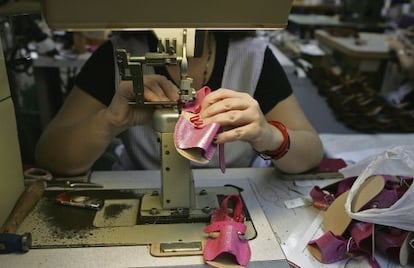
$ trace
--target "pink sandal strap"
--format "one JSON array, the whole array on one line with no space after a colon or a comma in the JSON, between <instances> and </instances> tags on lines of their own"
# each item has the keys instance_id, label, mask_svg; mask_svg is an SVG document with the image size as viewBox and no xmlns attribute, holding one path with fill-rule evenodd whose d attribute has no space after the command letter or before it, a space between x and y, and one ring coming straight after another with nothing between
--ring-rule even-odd
<instances>
[{"instance_id":1,"label":"pink sandal strap","mask_svg":"<svg viewBox=\"0 0 414 268\"><path fill-rule=\"evenodd\" d=\"M347 243L348 241L343 238L339 236L335 236L332 232L328 231L318 238L310 241L308 244L308 247L313 256L318 259L322 263L327 264L332 263L348 258L347 251Z\"/></svg>"},{"instance_id":2,"label":"pink sandal strap","mask_svg":"<svg viewBox=\"0 0 414 268\"><path fill-rule=\"evenodd\" d=\"M244 222L244 217L242 213L242 203L241 198L237 195L230 195L223 200L220 208L214 211L211 218L211 224L207 226L204 230L205 233L209 233L218 232L218 236L208 238L205 245L203 255L205 261L211 261L215 259L221 254L226 253L233 255L239 265L247 265L250 260L251 254L250 247L247 240L242 237L245 233L247 228ZM233 214L234 215L230 216L228 206L229 201L234 201Z\"/></svg>"},{"instance_id":3,"label":"pink sandal strap","mask_svg":"<svg viewBox=\"0 0 414 268\"><path fill-rule=\"evenodd\" d=\"M341 236L335 236L330 230L317 239L312 240L308 243L308 247L313 256L323 263L327 264L336 262L350 257L351 256L359 256L363 255L367 257L372 267L380 267L372 255L372 247L371 238L373 230L373 223L353 222L350 226L348 230L350 237L347 239Z\"/></svg>"}]
</instances>

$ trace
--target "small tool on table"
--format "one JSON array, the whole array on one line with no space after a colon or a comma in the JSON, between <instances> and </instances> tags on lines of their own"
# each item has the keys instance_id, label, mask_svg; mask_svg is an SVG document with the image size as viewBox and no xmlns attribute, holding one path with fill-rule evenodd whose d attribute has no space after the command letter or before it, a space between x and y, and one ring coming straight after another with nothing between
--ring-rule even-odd
<instances>
[{"instance_id":1,"label":"small tool on table","mask_svg":"<svg viewBox=\"0 0 414 268\"><path fill-rule=\"evenodd\" d=\"M0 254L3 254L19 252L25 253L23 252L28 252L31 246L32 242L32 238L31 233L18 234L6 233L0 233Z\"/></svg>"},{"instance_id":2,"label":"small tool on table","mask_svg":"<svg viewBox=\"0 0 414 268\"><path fill-rule=\"evenodd\" d=\"M50 171L39 168L30 168L24 172L25 178L25 182L42 181L46 182L46 188L54 187L61 188L103 188L102 184L99 184L87 181L81 181L76 177L69 177L64 179L60 178L54 178Z\"/></svg>"},{"instance_id":3,"label":"small tool on table","mask_svg":"<svg viewBox=\"0 0 414 268\"><path fill-rule=\"evenodd\" d=\"M5 223L0 228L0 254L4 254L18 252L26 252L30 249L32 242L32 238L30 233L18 234L17 230L20 225L28 215L32 211L43 195L45 190L47 187L80 188L102 188L102 185L88 182L54 181L51 173L45 170L34 168L24 171L25 181L28 185L24 192L22 193Z\"/></svg>"},{"instance_id":4,"label":"small tool on table","mask_svg":"<svg viewBox=\"0 0 414 268\"><path fill-rule=\"evenodd\" d=\"M35 181L30 184L27 188L21 195L16 204L14 208L6 221L0 229L0 254L10 253L17 252L27 252L30 248L32 240L30 233L21 234L17 234L16 232L19 226L33 209L43 195L46 185L44 181Z\"/></svg>"}]
</instances>

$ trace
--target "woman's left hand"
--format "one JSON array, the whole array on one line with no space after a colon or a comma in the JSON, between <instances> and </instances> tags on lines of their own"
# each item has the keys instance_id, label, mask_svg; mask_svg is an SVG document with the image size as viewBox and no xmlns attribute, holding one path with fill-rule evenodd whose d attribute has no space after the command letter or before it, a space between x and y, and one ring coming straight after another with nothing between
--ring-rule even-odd
<instances>
[{"instance_id":1,"label":"woman's left hand","mask_svg":"<svg viewBox=\"0 0 414 268\"><path fill-rule=\"evenodd\" d=\"M268 124L266 119L260 108L258 102L247 93L242 93L227 89L222 88L212 92L205 97L201 105L200 117L205 125L215 122L219 124L223 127L224 131L216 136L216 142L219 144L239 140L249 142L256 151L270 150L278 148L283 140L283 138L280 134L280 141L275 140L274 136L279 137L275 133L276 129Z\"/></svg>"}]
</instances>

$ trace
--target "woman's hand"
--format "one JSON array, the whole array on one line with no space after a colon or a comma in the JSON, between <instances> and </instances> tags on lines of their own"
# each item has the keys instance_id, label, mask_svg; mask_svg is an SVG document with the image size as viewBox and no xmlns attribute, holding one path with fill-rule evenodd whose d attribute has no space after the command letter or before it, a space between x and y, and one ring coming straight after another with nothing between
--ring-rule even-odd
<instances>
[{"instance_id":1,"label":"woman's hand","mask_svg":"<svg viewBox=\"0 0 414 268\"><path fill-rule=\"evenodd\" d=\"M260 151L271 150L275 150L279 147L283 140L282 134L274 127L268 124L266 119L261 110L257 101L248 94L222 88L212 92L206 96L201 105L200 117L203 121L203 125L215 122L221 125L225 131L217 135L216 140L218 144L237 140L249 142L255 150ZM278 139L273 138L278 136Z\"/></svg>"},{"instance_id":2,"label":"woman's hand","mask_svg":"<svg viewBox=\"0 0 414 268\"><path fill-rule=\"evenodd\" d=\"M131 81L122 81L119 86L107 110L111 124L117 133L119 133L132 126L146 124L151 118L153 110L152 106L142 107L137 107L129 104L130 101L135 101L136 97ZM144 100L149 102L158 101L177 101L179 97L178 92L179 89L170 81L164 76L154 74L152 75L144 75Z\"/></svg>"}]
</instances>

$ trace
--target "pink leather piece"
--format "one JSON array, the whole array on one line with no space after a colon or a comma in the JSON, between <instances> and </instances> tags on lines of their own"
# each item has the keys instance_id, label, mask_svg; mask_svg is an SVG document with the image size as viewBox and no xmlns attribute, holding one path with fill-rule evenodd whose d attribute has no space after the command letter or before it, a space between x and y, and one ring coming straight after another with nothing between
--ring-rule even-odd
<instances>
[{"instance_id":1,"label":"pink leather piece","mask_svg":"<svg viewBox=\"0 0 414 268\"><path fill-rule=\"evenodd\" d=\"M310 241L309 246L317 247L324 261L339 260L350 257L347 255L343 256L342 241L347 242L347 248L349 253L353 255L364 255L368 257L371 267L381 267L372 254L372 234L374 226L372 223L353 221L347 229L347 233L350 237L350 240L332 234L326 233L320 238ZM374 208L387 208L394 204L405 192L414 179L410 177L398 177L387 175L382 175L386 183L383 190L361 209ZM400 229L394 228L394 232L387 232L383 230L375 231L375 249L391 258L398 259L398 251L407 235L407 232ZM314 187L311 192L311 196L316 206L323 208L327 207L339 193L345 191L351 187L354 177L343 180L339 183L322 188Z\"/></svg>"},{"instance_id":2,"label":"pink leather piece","mask_svg":"<svg viewBox=\"0 0 414 268\"><path fill-rule=\"evenodd\" d=\"M362 255L367 256L367 259L372 268L379 268L381 267L375 258L375 256L372 256L372 251L373 247L372 242L372 235L374 231L374 224L371 223L355 221L349 228L349 231L352 238L352 242L349 248L349 252L355 256Z\"/></svg>"},{"instance_id":3,"label":"pink leather piece","mask_svg":"<svg viewBox=\"0 0 414 268\"><path fill-rule=\"evenodd\" d=\"M407 189L403 181L406 181L409 185L413 179L409 177L401 177L401 181L397 179L393 176L387 175L381 175L384 177L386 184L383 191L382 191L368 203L362 208L362 210L370 208L385 208L389 207L395 203ZM313 187L310 193L311 198L312 197L314 206L325 211L329 205L333 202L335 198L351 188L352 185L356 179L356 177L349 177L331 185L321 188L318 186Z\"/></svg>"},{"instance_id":4,"label":"pink leather piece","mask_svg":"<svg viewBox=\"0 0 414 268\"><path fill-rule=\"evenodd\" d=\"M332 232L328 231L320 237L318 239L312 240L307 244L316 248L320 251L322 258L321 262L325 264L333 263L344 259L348 258L347 251L347 241L341 237L335 236Z\"/></svg>"},{"instance_id":5,"label":"pink leather piece","mask_svg":"<svg viewBox=\"0 0 414 268\"><path fill-rule=\"evenodd\" d=\"M387 208L394 204L399 198L396 190L394 189L386 189L384 188L380 193L371 200L368 204L364 206L361 210L364 210L370 208Z\"/></svg>"},{"instance_id":6,"label":"pink leather piece","mask_svg":"<svg viewBox=\"0 0 414 268\"><path fill-rule=\"evenodd\" d=\"M220 169L222 173L225 173L225 165L224 148L224 144L219 144L219 161Z\"/></svg>"},{"instance_id":7,"label":"pink leather piece","mask_svg":"<svg viewBox=\"0 0 414 268\"><path fill-rule=\"evenodd\" d=\"M215 210L211 217L211 223L215 222L228 221L244 222L244 217L242 213L242 209L243 207L241 198L237 195L228 195L222 202L220 208ZM228 214L229 202L233 202L233 215L232 217Z\"/></svg>"},{"instance_id":8,"label":"pink leather piece","mask_svg":"<svg viewBox=\"0 0 414 268\"><path fill-rule=\"evenodd\" d=\"M336 262L350 257L351 256L359 256L363 255L366 256L372 268L380 268L380 266L376 259L372 257L372 248L371 237L374 225L370 223L359 222L355 222L349 227L350 238L346 239L340 236L335 236L330 230L317 239L310 241L307 245L317 248L321 255L321 262L327 264Z\"/></svg>"},{"instance_id":9,"label":"pink leather piece","mask_svg":"<svg viewBox=\"0 0 414 268\"><path fill-rule=\"evenodd\" d=\"M203 157L208 160L211 160L215 153L217 146L213 142L216 135L220 128L220 124L210 124L202 128L197 128L188 120L181 115L178 120L174 138L176 146L181 149L186 150L186 149L199 148L203 150Z\"/></svg>"},{"instance_id":10,"label":"pink leather piece","mask_svg":"<svg viewBox=\"0 0 414 268\"><path fill-rule=\"evenodd\" d=\"M335 199L337 197L343 193L350 189L357 177L350 177L342 180L338 182L324 187L323 189L318 186L314 186L311 190L310 195L313 200L313 205L319 209L326 210L329 206Z\"/></svg>"},{"instance_id":11,"label":"pink leather piece","mask_svg":"<svg viewBox=\"0 0 414 268\"><path fill-rule=\"evenodd\" d=\"M371 236L374 229L374 225L372 223L362 222L355 221L355 222L351 224L350 229L350 234L358 247L362 246L362 241L363 241Z\"/></svg>"},{"instance_id":12,"label":"pink leather piece","mask_svg":"<svg viewBox=\"0 0 414 268\"><path fill-rule=\"evenodd\" d=\"M314 186L311 190L310 195L313 201L313 206L321 210L327 210L331 203L335 200L335 195L323 189L318 186Z\"/></svg>"},{"instance_id":13,"label":"pink leather piece","mask_svg":"<svg viewBox=\"0 0 414 268\"><path fill-rule=\"evenodd\" d=\"M221 126L216 123L210 124L201 128L189 121L189 119L184 116L180 116L175 129L174 138L175 146L179 149L184 150L201 149L201 157L204 158L198 162L201 163L206 163L212 159L218 146L214 142L214 138L221 130ZM195 101L182 108L182 111L196 115L201 112L201 103L203 100L212 90L208 87L203 87L197 91L197 95ZM221 171L225 173L224 144L219 144L219 163ZM200 158L199 155L195 156L193 155L192 159L185 155L184 156L193 161ZM198 154L195 150L193 153Z\"/></svg>"},{"instance_id":14,"label":"pink leather piece","mask_svg":"<svg viewBox=\"0 0 414 268\"><path fill-rule=\"evenodd\" d=\"M235 257L238 264L243 266L247 265L250 259L251 253L248 241L239 237L239 233L244 234L246 230L246 227L244 223L230 221L220 222L213 223L208 226L203 231L207 233L215 232L219 232L219 236L214 239L209 238L206 243L204 251L204 258L207 262L213 260L223 253L227 253L231 254Z\"/></svg>"},{"instance_id":15,"label":"pink leather piece","mask_svg":"<svg viewBox=\"0 0 414 268\"><path fill-rule=\"evenodd\" d=\"M211 224L207 226L204 230L205 233L209 233L218 232L218 236L214 238L208 238L208 239L204 248L204 258L207 262L213 260L223 253L229 253L235 257L238 264L245 266L250 261L251 253L250 247L247 240L240 236L245 234L247 228L244 222L244 216L242 213L242 201L239 195L228 195L222 202L220 208L214 211L211 217ZM233 215L229 216L229 202L233 202Z\"/></svg>"},{"instance_id":16,"label":"pink leather piece","mask_svg":"<svg viewBox=\"0 0 414 268\"><path fill-rule=\"evenodd\" d=\"M389 227L389 229L377 231L375 234L375 245L377 250L382 253L390 257L395 260L398 260L399 256L399 252L402 245L410 232L399 229Z\"/></svg>"}]
</instances>

